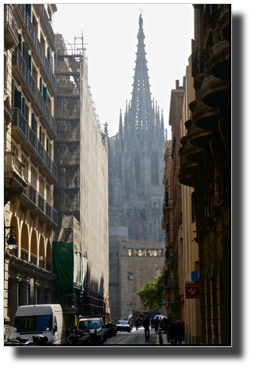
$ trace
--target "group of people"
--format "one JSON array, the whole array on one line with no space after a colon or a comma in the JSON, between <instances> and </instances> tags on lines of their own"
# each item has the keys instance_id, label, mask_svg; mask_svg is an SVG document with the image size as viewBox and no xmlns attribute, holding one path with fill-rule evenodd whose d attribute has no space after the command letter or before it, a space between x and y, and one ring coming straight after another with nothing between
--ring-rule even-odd
<instances>
[{"instance_id":1,"label":"group of people","mask_svg":"<svg viewBox=\"0 0 258 373\"><path fill-rule=\"evenodd\" d=\"M147 315L143 321L141 317L136 318L135 323L136 330L138 330L139 326L143 326L145 330L145 340L149 342L149 327L155 328L155 332L159 332L159 327L167 336L167 342L169 342L173 345L182 345L182 341L184 333L185 333L184 328L180 320L172 321L172 318L169 316L164 318L160 317L152 318L150 321ZM130 318L128 321L132 328L133 326L133 318Z\"/></svg>"}]
</instances>

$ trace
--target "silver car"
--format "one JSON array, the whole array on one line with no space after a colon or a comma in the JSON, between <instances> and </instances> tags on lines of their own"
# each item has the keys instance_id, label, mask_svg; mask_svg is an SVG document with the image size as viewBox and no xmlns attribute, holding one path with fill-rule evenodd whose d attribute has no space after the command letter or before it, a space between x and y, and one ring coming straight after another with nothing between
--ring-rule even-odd
<instances>
[{"instance_id":1,"label":"silver car","mask_svg":"<svg viewBox=\"0 0 258 373\"><path fill-rule=\"evenodd\" d=\"M123 320L119 320L119 322L118 320L116 324L117 328L117 331L124 331L131 332L131 327L129 323L127 322L129 321Z\"/></svg>"},{"instance_id":2,"label":"silver car","mask_svg":"<svg viewBox=\"0 0 258 373\"><path fill-rule=\"evenodd\" d=\"M96 344L103 343L106 339L106 333L103 327L104 325L103 319L99 317L95 317L90 318L86 317L83 317L79 319L78 324L78 329L84 330L88 330L90 331L93 343Z\"/></svg>"}]
</instances>

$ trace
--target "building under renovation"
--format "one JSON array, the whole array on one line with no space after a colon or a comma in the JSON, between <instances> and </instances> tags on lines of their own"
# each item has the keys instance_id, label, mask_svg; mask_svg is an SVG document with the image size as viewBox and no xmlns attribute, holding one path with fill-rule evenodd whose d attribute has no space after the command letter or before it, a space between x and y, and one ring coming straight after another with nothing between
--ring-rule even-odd
<instances>
[{"instance_id":1,"label":"building under renovation","mask_svg":"<svg viewBox=\"0 0 258 373\"><path fill-rule=\"evenodd\" d=\"M57 139L55 145L55 161L58 168L58 182L55 189L55 207L58 212L58 227L59 241L70 242L74 236L69 234L75 221L79 224L79 239L73 249L80 254L87 262L87 270L81 284L69 288L69 292L64 291L65 295L64 299L69 299L75 313L85 312L84 308L79 306L78 298L92 297L91 307L86 300L82 305L88 304L87 312L96 313L103 304L108 304L108 284L109 280L108 253L108 143L106 134L101 131L92 100L88 84L87 60L82 37L74 39L74 45L65 42L61 34L56 34L56 48L55 75L57 83L57 93L55 103L55 119L57 123ZM69 216L74 218L68 220Z\"/></svg>"}]
</instances>

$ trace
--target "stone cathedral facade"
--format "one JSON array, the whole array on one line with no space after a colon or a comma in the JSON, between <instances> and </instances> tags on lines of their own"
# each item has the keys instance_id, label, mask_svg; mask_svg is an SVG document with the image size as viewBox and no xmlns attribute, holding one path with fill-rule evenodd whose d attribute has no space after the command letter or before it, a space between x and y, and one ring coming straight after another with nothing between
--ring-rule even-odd
<instances>
[{"instance_id":1,"label":"stone cathedral facade","mask_svg":"<svg viewBox=\"0 0 258 373\"><path fill-rule=\"evenodd\" d=\"M161 227L163 214L164 187L162 183L164 163L164 121L163 114L151 96L145 48L142 16L140 15L139 21L138 44L132 95L129 106L126 101L126 109L123 117L120 110L119 131L115 136L109 138L109 227L124 226L128 228L129 239L157 242L165 242L164 232Z\"/></svg>"},{"instance_id":2,"label":"stone cathedral facade","mask_svg":"<svg viewBox=\"0 0 258 373\"><path fill-rule=\"evenodd\" d=\"M144 311L137 296L132 295L142 288L148 281L153 280L160 272L164 263L165 252L164 247L165 235L162 229L164 194L163 176L164 160L164 121L163 114L151 96L145 48L142 16L140 15L139 22L138 43L132 95L131 100L126 106L124 116L120 110L119 131L115 136L108 138L109 154L109 294L111 318L116 319L134 317L142 315ZM164 312L164 306L159 309Z\"/></svg>"}]
</instances>

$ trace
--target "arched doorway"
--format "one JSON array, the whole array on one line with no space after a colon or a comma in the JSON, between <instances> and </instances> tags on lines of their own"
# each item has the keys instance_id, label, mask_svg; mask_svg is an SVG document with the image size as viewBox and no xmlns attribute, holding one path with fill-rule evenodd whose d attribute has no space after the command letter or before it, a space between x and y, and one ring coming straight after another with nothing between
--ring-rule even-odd
<instances>
[{"instance_id":1,"label":"arched doorway","mask_svg":"<svg viewBox=\"0 0 258 373\"><path fill-rule=\"evenodd\" d=\"M16 236L16 248L13 249L11 253L12 254L18 256L19 239L19 234L18 223L18 219L13 215L12 217L10 226L12 226L16 228L12 228L12 232L14 232ZM5 233L6 233L6 238L11 231L11 229L7 229Z\"/></svg>"},{"instance_id":2,"label":"arched doorway","mask_svg":"<svg viewBox=\"0 0 258 373\"><path fill-rule=\"evenodd\" d=\"M50 244L50 243L49 239L47 245L46 260L46 269L49 271L51 271L52 265L52 252Z\"/></svg>"},{"instance_id":3,"label":"arched doorway","mask_svg":"<svg viewBox=\"0 0 258 373\"><path fill-rule=\"evenodd\" d=\"M21 259L28 261L29 242L28 228L27 224L23 223L21 234Z\"/></svg>"},{"instance_id":4,"label":"arched doorway","mask_svg":"<svg viewBox=\"0 0 258 373\"><path fill-rule=\"evenodd\" d=\"M31 241L31 262L36 265L37 265L37 241L36 232L33 228L32 232Z\"/></svg>"},{"instance_id":5,"label":"arched doorway","mask_svg":"<svg viewBox=\"0 0 258 373\"><path fill-rule=\"evenodd\" d=\"M46 267L44 265L45 260L44 243L44 239L42 235L41 235L40 239L39 248L39 266L42 268Z\"/></svg>"}]
</instances>

